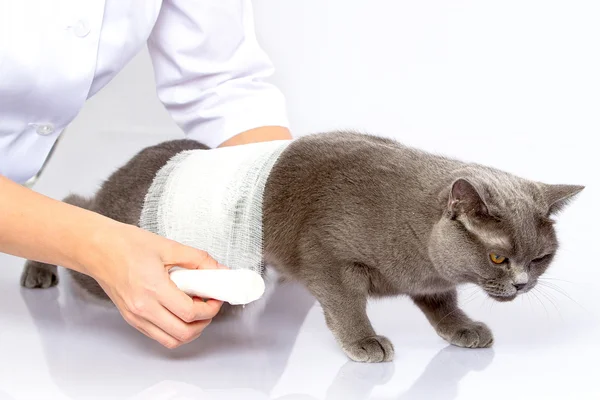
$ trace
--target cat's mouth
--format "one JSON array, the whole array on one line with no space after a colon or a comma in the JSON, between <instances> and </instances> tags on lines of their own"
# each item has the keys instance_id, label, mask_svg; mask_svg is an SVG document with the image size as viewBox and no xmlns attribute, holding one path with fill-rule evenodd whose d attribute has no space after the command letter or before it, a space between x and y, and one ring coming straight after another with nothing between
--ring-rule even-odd
<instances>
[{"instance_id":1,"label":"cat's mouth","mask_svg":"<svg viewBox=\"0 0 600 400\"><path fill-rule=\"evenodd\" d=\"M488 296L497 301L502 302L508 302L513 300L517 297L517 293L510 295L499 295L490 293L486 291L486 292L488 295Z\"/></svg>"},{"instance_id":2,"label":"cat's mouth","mask_svg":"<svg viewBox=\"0 0 600 400\"><path fill-rule=\"evenodd\" d=\"M497 301L502 302L508 302L514 300L520 292L513 287L507 287L506 285L495 282L489 282L486 284L481 285L482 289L486 292L489 297Z\"/></svg>"},{"instance_id":3,"label":"cat's mouth","mask_svg":"<svg viewBox=\"0 0 600 400\"><path fill-rule=\"evenodd\" d=\"M533 289L538 280L533 281L524 286L516 287L512 283L508 284L503 282L491 281L486 282L480 285L480 286L486 293L489 297L497 301L502 302L508 302L513 300L520 295L528 292Z\"/></svg>"}]
</instances>

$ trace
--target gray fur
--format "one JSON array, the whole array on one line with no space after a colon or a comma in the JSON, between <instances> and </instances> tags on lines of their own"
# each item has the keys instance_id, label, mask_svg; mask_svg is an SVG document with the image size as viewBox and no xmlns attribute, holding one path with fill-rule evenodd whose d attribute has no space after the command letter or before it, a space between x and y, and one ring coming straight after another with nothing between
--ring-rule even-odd
<instances>
[{"instance_id":1,"label":"gray fur","mask_svg":"<svg viewBox=\"0 0 600 400\"><path fill-rule=\"evenodd\" d=\"M303 283L321 304L326 322L341 347L351 359L364 362L392 361L394 354L392 342L375 332L366 313L368 297L408 295L422 311L440 336L454 345L473 348L491 346L494 338L486 324L471 320L458 306L456 286L467 283L477 284L497 301L509 301L532 288L551 263L558 246L552 219L583 187L568 185L551 185L531 181L491 168L435 155L404 146L393 140L349 132L332 132L297 138L284 152L274 166L265 188L263 208L263 227L266 262L284 277ZM156 172L174 155L182 150L207 147L188 140L167 142L145 149L106 181L94 199L79 205L125 223L137 224L145 194ZM39 276L42 265L28 261L22 282L27 287L48 286L48 279ZM92 278L73 273L84 287L96 293L104 293ZM506 257L508 261L501 265L493 264L488 257L491 251ZM52 284L56 271L46 266Z\"/></svg>"}]
</instances>

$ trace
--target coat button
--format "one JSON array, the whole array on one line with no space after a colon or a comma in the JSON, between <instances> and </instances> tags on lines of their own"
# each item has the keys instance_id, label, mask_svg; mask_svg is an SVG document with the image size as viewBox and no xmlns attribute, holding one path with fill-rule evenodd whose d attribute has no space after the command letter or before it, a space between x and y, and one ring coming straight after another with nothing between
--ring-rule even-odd
<instances>
[{"instance_id":1,"label":"coat button","mask_svg":"<svg viewBox=\"0 0 600 400\"><path fill-rule=\"evenodd\" d=\"M85 37L89 34L91 29L90 28L85 22L80 20L75 25L71 26L73 32L77 37L81 38Z\"/></svg>"},{"instance_id":2,"label":"coat button","mask_svg":"<svg viewBox=\"0 0 600 400\"><path fill-rule=\"evenodd\" d=\"M52 134L55 130L54 125L50 123L46 123L42 124L31 124L36 127L36 131L38 134L43 136Z\"/></svg>"}]
</instances>

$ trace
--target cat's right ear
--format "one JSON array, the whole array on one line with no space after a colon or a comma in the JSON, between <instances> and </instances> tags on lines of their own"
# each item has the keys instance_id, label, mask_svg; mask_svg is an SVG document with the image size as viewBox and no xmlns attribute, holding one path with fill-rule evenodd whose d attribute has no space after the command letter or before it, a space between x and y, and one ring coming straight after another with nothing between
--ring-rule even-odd
<instances>
[{"instance_id":1,"label":"cat's right ear","mask_svg":"<svg viewBox=\"0 0 600 400\"><path fill-rule=\"evenodd\" d=\"M556 214L560 211L586 187L579 185L565 185L555 184L553 185L544 185L544 195L548 205L548 210L547 214L550 216Z\"/></svg>"},{"instance_id":2,"label":"cat's right ear","mask_svg":"<svg viewBox=\"0 0 600 400\"><path fill-rule=\"evenodd\" d=\"M448 208L449 216L454 219L462 215L472 218L484 218L489 216L489 210L482 196L473 184L466 179L460 178L453 182L452 184L448 201Z\"/></svg>"}]
</instances>

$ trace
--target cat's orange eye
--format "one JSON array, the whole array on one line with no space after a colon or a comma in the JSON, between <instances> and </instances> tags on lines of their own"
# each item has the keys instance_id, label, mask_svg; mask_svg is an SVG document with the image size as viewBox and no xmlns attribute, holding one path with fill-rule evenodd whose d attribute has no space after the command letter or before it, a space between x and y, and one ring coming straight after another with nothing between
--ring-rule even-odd
<instances>
[{"instance_id":1,"label":"cat's orange eye","mask_svg":"<svg viewBox=\"0 0 600 400\"><path fill-rule=\"evenodd\" d=\"M506 261L506 257L501 256L495 253L491 253L490 256L490 260L495 264L501 264L505 262Z\"/></svg>"}]
</instances>

